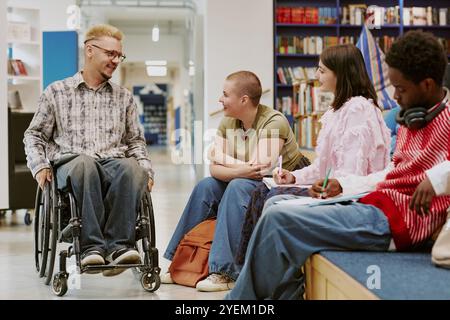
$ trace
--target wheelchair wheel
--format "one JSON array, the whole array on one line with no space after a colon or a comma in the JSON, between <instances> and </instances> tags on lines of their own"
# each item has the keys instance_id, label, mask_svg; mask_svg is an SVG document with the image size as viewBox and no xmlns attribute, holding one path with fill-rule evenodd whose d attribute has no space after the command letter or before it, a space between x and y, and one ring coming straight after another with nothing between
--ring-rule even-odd
<instances>
[{"instance_id":1,"label":"wheelchair wheel","mask_svg":"<svg viewBox=\"0 0 450 320\"><path fill-rule=\"evenodd\" d=\"M153 292L157 290L160 286L161 282L159 275L155 273L143 273L141 277L141 284L144 290L148 291L149 292Z\"/></svg>"},{"instance_id":2,"label":"wheelchair wheel","mask_svg":"<svg viewBox=\"0 0 450 320\"><path fill-rule=\"evenodd\" d=\"M47 186L43 192L39 187L36 194L35 209L34 231L35 241L35 257L36 269L39 273L39 277L44 277L47 263L48 250L49 234L49 230L48 226L50 222L50 217L48 213L49 209L49 191Z\"/></svg>"},{"instance_id":3,"label":"wheelchair wheel","mask_svg":"<svg viewBox=\"0 0 450 320\"><path fill-rule=\"evenodd\" d=\"M156 247L155 226L154 216L153 207L151 199L149 195L150 194L146 192L144 196L144 209L143 214L148 217L149 221L149 225L150 227L149 229L150 235L149 239L151 248L152 247Z\"/></svg>"},{"instance_id":4,"label":"wheelchair wheel","mask_svg":"<svg viewBox=\"0 0 450 320\"><path fill-rule=\"evenodd\" d=\"M35 209L34 230L34 249L35 263L36 271L39 272L40 270L40 245L39 238L40 240L39 231L39 226L41 206L40 201L42 194L42 190L38 187L37 189L35 203Z\"/></svg>"},{"instance_id":5,"label":"wheelchair wheel","mask_svg":"<svg viewBox=\"0 0 450 320\"><path fill-rule=\"evenodd\" d=\"M47 285L50 283L54 264L56 249L56 243L58 232L58 218L55 211L56 207L56 190L54 180L50 183L46 183L43 192L39 187L36 195L34 227L35 239L35 258L36 268L39 273L39 277L45 277L44 281Z\"/></svg>"},{"instance_id":6,"label":"wheelchair wheel","mask_svg":"<svg viewBox=\"0 0 450 320\"><path fill-rule=\"evenodd\" d=\"M26 224L27 226L32 224L32 222L31 213L28 210L25 214L24 219L25 226Z\"/></svg>"},{"instance_id":7,"label":"wheelchair wheel","mask_svg":"<svg viewBox=\"0 0 450 320\"><path fill-rule=\"evenodd\" d=\"M49 204L50 202L49 218L50 224L48 225L49 229L49 243L48 252L49 254L45 274L46 277L44 281L46 285L49 285L52 279L53 272L55 259L56 255L58 234L59 224L58 220L59 216L58 212L59 213L57 197L57 191L55 181L53 178L49 185L51 186L49 193L50 195Z\"/></svg>"},{"instance_id":8,"label":"wheelchair wheel","mask_svg":"<svg viewBox=\"0 0 450 320\"><path fill-rule=\"evenodd\" d=\"M52 291L55 295L60 296L64 296L68 289L68 281L66 276L61 272L60 272L56 274L55 275L52 282Z\"/></svg>"}]
</instances>

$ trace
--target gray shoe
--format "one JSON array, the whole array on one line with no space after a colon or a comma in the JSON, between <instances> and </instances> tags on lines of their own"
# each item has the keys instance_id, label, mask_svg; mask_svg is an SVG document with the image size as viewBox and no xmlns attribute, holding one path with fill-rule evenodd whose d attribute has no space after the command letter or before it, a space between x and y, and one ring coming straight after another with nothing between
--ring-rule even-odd
<instances>
[{"instance_id":1,"label":"gray shoe","mask_svg":"<svg viewBox=\"0 0 450 320\"><path fill-rule=\"evenodd\" d=\"M235 285L235 281L233 280L229 277L228 276L216 273L212 273L205 279L197 283L196 288L198 291L213 292L220 291L224 291L233 289Z\"/></svg>"},{"instance_id":2,"label":"gray shoe","mask_svg":"<svg viewBox=\"0 0 450 320\"><path fill-rule=\"evenodd\" d=\"M140 255L137 250L129 248L123 248L118 250L117 250L110 254L106 259L108 266L113 266L123 264L141 264L141 259ZM128 268L114 268L112 269L103 270L103 276L114 276L123 272Z\"/></svg>"},{"instance_id":3,"label":"gray shoe","mask_svg":"<svg viewBox=\"0 0 450 320\"><path fill-rule=\"evenodd\" d=\"M174 282L172 278L170 273L168 272L165 273L160 276L161 283L166 284L174 284Z\"/></svg>"},{"instance_id":4,"label":"gray shoe","mask_svg":"<svg viewBox=\"0 0 450 320\"><path fill-rule=\"evenodd\" d=\"M96 250L90 250L92 251L87 251L82 254L81 259L81 267L105 265L105 260L100 252ZM93 274L102 272L102 270L90 270L85 273Z\"/></svg>"}]
</instances>

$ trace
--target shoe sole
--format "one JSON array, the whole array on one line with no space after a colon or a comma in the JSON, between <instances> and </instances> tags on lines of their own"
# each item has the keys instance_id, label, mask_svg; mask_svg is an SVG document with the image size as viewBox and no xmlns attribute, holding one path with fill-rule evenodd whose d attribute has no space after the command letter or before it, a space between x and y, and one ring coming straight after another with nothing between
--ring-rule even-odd
<instances>
[{"instance_id":1,"label":"shoe sole","mask_svg":"<svg viewBox=\"0 0 450 320\"><path fill-rule=\"evenodd\" d=\"M81 264L82 267L93 266L100 266L105 265L105 262L103 258L99 256L92 256L91 259L85 259L88 260ZM98 269L94 269L84 272L87 274L97 274L102 272L102 270Z\"/></svg>"},{"instance_id":2,"label":"shoe sole","mask_svg":"<svg viewBox=\"0 0 450 320\"><path fill-rule=\"evenodd\" d=\"M172 276L168 275L165 274L160 277L160 279L162 284L175 284L175 283L171 277Z\"/></svg>"},{"instance_id":3,"label":"shoe sole","mask_svg":"<svg viewBox=\"0 0 450 320\"><path fill-rule=\"evenodd\" d=\"M98 269L95 269L87 271L84 273L89 274L97 274L102 273L103 270Z\"/></svg>"},{"instance_id":4,"label":"shoe sole","mask_svg":"<svg viewBox=\"0 0 450 320\"><path fill-rule=\"evenodd\" d=\"M205 286L205 287L201 285L199 287L197 283L196 289L201 292L213 292L228 291L233 289L235 285L235 283L231 283L233 284L227 284L226 287L221 287Z\"/></svg>"},{"instance_id":5,"label":"shoe sole","mask_svg":"<svg viewBox=\"0 0 450 320\"><path fill-rule=\"evenodd\" d=\"M107 265L112 266L120 264L139 264L141 263L141 259L138 253L136 252L130 251L125 253L118 258L114 261ZM114 276L115 276L127 270L129 268L113 268L115 269L111 269L103 270L103 276L107 277Z\"/></svg>"}]
</instances>

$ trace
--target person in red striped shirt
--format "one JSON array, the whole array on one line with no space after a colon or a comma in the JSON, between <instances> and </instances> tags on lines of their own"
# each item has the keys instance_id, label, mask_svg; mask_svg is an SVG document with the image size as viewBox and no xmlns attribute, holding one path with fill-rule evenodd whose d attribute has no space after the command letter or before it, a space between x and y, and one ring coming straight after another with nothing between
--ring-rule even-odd
<instances>
[{"instance_id":1,"label":"person in red striped shirt","mask_svg":"<svg viewBox=\"0 0 450 320\"><path fill-rule=\"evenodd\" d=\"M323 181L318 181L309 192L315 197L324 192L330 197L351 190L371 192L357 202L309 207L292 204L285 200L285 196L274 197L267 202L262 217L250 240L244 265L233 290L227 295L225 299L296 299L304 297L304 277L300 268L311 254L324 250L366 250L370 251L409 250L421 245L445 222L446 211L450 206L450 190L436 191L434 187L440 185L439 178L448 181L448 176L433 174L437 168L450 159L450 105L447 91L442 87L443 77L448 61L441 44L432 34L420 31L411 31L397 39L385 57L389 68L389 77L395 89L394 97L402 108L397 119L400 124L392 165L389 171L377 172L366 177L350 176L329 180L326 188L322 188Z\"/></svg>"}]
</instances>

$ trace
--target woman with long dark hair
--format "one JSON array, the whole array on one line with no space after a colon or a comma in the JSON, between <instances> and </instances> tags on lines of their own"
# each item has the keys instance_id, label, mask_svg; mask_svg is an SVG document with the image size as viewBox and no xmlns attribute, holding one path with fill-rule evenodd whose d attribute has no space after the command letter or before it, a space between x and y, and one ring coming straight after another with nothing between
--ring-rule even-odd
<instances>
[{"instance_id":1,"label":"woman with long dark hair","mask_svg":"<svg viewBox=\"0 0 450 320\"><path fill-rule=\"evenodd\" d=\"M317 139L316 158L310 166L292 172L283 169L281 173L274 171L274 179L279 184L311 184L326 176L327 171L331 169L330 178L341 177L351 174L360 175L365 175L382 170L390 163L390 132L385 123L380 109L377 102L376 92L366 70L363 57L359 49L350 43L329 47L322 52L316 74L318 80L320 84L320 90L334 92L334 100L329 108L320 119L322 126ZM236 260L238 264L243 264L247 245L254 228L261 214L266 200L276 195L283 194L308 195L308 190L296 187L279 187L270 190L264 185L254 190L247 210L242 232L239 252Z\"/></svg>"}]
</instances>

